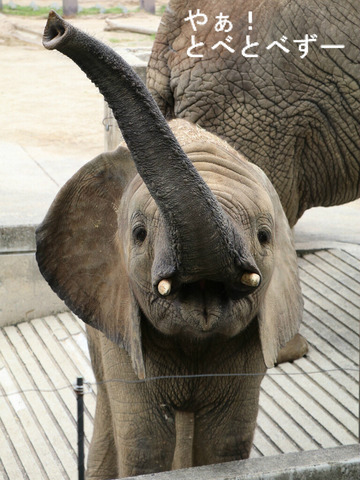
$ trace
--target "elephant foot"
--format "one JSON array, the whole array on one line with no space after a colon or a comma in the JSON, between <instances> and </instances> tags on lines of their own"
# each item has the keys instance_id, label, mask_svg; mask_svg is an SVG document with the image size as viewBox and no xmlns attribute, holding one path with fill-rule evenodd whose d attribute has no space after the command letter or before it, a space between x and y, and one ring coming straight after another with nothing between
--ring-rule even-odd
<instances>
[{"instance_id":1,"label":"elephant foot","mask_svg":"<svg viewBox=\"0 0 360 480\"><path fill-rule=\"evenodd\" d=\"M281 349L278 355L276 365L287 362L291 362L300 358L304 356L308 353L309 348L307 340L303 336L298 333Z\"/></svg>"}]
</instances>

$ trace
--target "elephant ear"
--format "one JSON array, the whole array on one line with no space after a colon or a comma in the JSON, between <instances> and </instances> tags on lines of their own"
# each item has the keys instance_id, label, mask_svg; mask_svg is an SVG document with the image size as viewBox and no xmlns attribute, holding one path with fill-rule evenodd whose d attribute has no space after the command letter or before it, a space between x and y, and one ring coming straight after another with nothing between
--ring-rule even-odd
<instances>
[{"instance_id":1,"label":"elephant ear","mask_svg":"<svg viewBox=\"0 0 360 480\"><path fill-rule=\"evenodd\" d=\"M278 196L270 181L266 178L266 189L273 203L275 227L274 240L274 264L272 276L259 311L258 318L263 355L266 366L270 369L276 363L279 350L298 332L303 312L303 302L298 271L296 251L292 232Z\"/></svg>"},{"instance_id":2,"label":"elephant ear","mask_svg":"<svg viewBox=\"0 0 360 480\"><path fill-rule=\"evenodd\" d=\"M122 146L114 152L101 155L81 168L62 188L50 208L44 220L36 231L37 247L36 256L40 271L51 287L69 308L85 322L103 332L107 337L127 350L131 357L134 368L139 377L144 377L140 332L140 315L139 308L131 292L125 268L121 246L121 230L118 223L118 210L125 187L137 172L129 151Z\"/></svg>"}]
</instances>

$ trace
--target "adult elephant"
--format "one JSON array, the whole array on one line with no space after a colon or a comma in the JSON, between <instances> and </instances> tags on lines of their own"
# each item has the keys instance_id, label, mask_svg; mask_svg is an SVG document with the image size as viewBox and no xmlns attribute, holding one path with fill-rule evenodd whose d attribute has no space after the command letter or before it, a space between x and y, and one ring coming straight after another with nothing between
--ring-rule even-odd
<instances>
[{"instance_id":1,"label":"adult elephant","mask_svg":"<svg viewBox=\"0 0 360 480\"><path fill-rule=\"evenodd\" d=\"M360 195L359 161L360 140L359 63L360 38L355 29L360 23L360 5L358 0L339 2L324 0L244 0L219 2L206 0L170 0L156 37L149 65L147 82L149 90L166 116L187 119L222 137L250 160L264 170L277 190L291 226L295 224L305 210L311 207L336 205L356 199Z\"/></svg>"}]
</instances>

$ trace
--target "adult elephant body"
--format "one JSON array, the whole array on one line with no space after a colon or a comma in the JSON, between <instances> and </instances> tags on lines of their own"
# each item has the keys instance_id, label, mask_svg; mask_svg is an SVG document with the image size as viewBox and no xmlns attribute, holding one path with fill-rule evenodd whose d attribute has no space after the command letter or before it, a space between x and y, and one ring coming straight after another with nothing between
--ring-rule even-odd
<instances>
[{"instance_id":1,"label":"adult elephant body","mask_svg":"<svg viewBox=\"0 0 360 480\"><path fill-rule=\"evenodd\" d=\"M360 196L359 164L360 160L359 36L355 33L360 21L360 9L358 0L348 0L344 2L309 0L274 1L270 0L226 0L220 4L215 1L204 0L194 1L171 0L158 30L149 65L147 83L150 91L165 115L188 119L223 138L266 172L278 192L291 226L295 224L305 210L314 206L328 206L348 202ZM219 27L219 15L227 16L233 27L226 23ZM250 28L248 11L252 12L252 30Z\"/></svg>"}]
</instances>

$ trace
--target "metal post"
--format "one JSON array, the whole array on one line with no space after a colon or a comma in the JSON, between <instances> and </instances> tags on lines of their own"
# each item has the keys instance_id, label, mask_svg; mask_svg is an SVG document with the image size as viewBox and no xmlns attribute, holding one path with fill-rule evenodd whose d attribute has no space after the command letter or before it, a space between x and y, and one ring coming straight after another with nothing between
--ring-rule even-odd
<instances>
[{"instance_id":1,"label":"metal post","mask_svg":"<svg viewBox=\"0 0 360 480\"><path fill-rule=\"evenodd\" d=\"M63 9L63 15L64 17L68 17L77 15L78 11L78 0L64 0L62 1Z\"/></svg>"},{"instance_id":2,"label":"metal post","mask_svg":"<svg viewBox=\"0 0 360 480\"><path fill-rule=\"evenodd\" d=\"M140 7L146 11L150 13L155 14L155 0L140 0Z\"/></svg>"},{"instance_id":3,"label":"metal post","mask_svg":"<svg viewBox=\"0 0 360 480\"><path fill-rule=\"evenodd\" d=\"M77 419L78 441L78 480L85 480L84 455L84 401L83 397L84 393L83 381L83 377L77 377L77 382L74 388L77 396Z\"/></svg>"}]
</instances>

